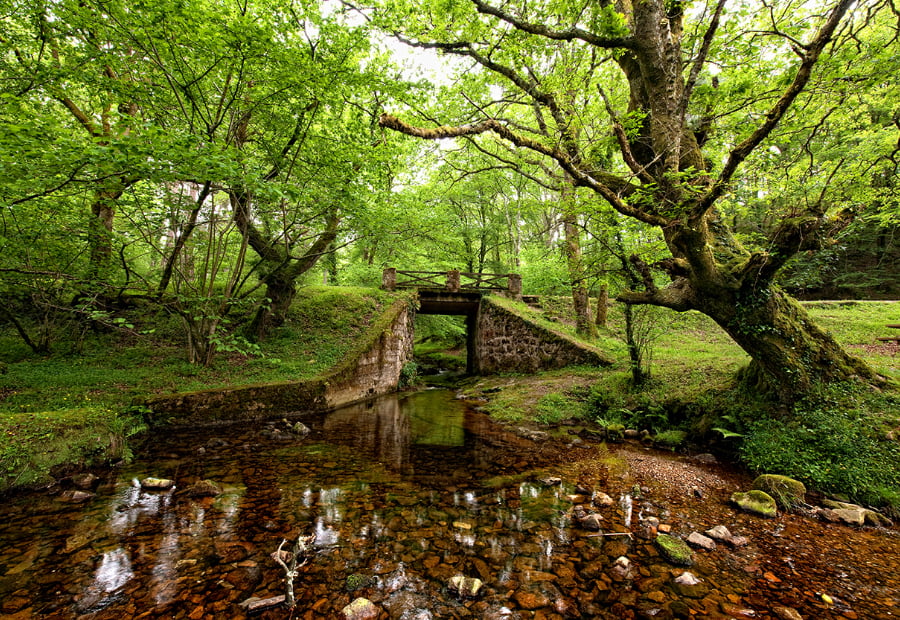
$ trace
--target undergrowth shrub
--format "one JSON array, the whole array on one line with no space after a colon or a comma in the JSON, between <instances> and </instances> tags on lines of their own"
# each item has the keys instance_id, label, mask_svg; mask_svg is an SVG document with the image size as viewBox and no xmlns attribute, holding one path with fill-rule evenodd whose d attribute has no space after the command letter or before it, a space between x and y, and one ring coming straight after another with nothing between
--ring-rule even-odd
<instances>
[{"instance_id":1,"label":"undergrowth shrub","mask_svg":"<svg viewBox=\"0 0 900 620\"><path fill-rule=\"evenodd\" d=\"M800 480L812 487L827 493L841 494L871 505L900 506L900 445L897 441L886 438L881 429L885 417L896 397L862 392L859 388L841 386L817 392L797 405L787 418L767 417L750 424L740 451L741 458L748 467L757 472L783 474Z\"/></svg>"}]
</instances>

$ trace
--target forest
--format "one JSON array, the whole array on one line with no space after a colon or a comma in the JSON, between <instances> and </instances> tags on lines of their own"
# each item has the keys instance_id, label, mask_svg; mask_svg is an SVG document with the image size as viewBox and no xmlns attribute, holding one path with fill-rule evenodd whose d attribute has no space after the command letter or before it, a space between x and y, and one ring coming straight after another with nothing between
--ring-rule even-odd
<instances>
[{"instance_id":1,"label":"forest","mask_svg":"<svg viewBox=\"0 0 900 620\"><path fill-rule=\"evenodd\" d=\"M900 11L892 0L522 1L447 0L433 3L269 0L78 0L7 0L0 11L0 319L9 348L4 365L31 358L76 357L97 334L121 333L153 340L155 327L134 317L163 316L174 322L186 362L205 368L229 356L259 356L261 344L282 325L298 291L309 285L378 286L383 268L522 274L524 294L570 298L577 333L590 340L605 323L591 308L619 304L628 322L645 307L704 314L750 357L738 380L782 412L823 388L848 383L891 394L895 379L849 352L812 320L796 299L896 299L899 293L900 84ZM628 335L633 388L650 379L637 342Z\"/></svg>"}]
</instances>

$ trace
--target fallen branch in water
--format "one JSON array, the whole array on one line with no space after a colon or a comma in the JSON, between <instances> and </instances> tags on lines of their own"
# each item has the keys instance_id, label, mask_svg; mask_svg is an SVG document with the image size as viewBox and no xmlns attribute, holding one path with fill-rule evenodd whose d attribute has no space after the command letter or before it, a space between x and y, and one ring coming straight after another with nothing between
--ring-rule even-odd
<instances>
[{"instance_id":1,"label":"fallen branch in water","mask_svg":"<svg viewBox=\"0 0 900 620\"><path fill-rule=\"evenodd\" d=\"M616 532L612 533L603 533L589 534L585 537L603 537L622 536L626 536L633 539L633 534L630 532Z\"/></svg>"},{"instance_id":2,"label":"fallen branch in water","mask_svg":"<svg viewBox=\"0 0 900 620\"><path fill-rule=\"evenodd\" d=\"M299 535L291 552L281 550L287 542L286 538L282 540L277 549L271 556L285 570L286 578L286 592L285 605L291 609L295 607L294 580L298 573L298 569L305 565L310 558L305 555L309 550L309 546L315 541L316 537L314 532L311 536L305 536ZM299 558L302 558L302 562L298 563Z\"/></svg>"}]
</instances>

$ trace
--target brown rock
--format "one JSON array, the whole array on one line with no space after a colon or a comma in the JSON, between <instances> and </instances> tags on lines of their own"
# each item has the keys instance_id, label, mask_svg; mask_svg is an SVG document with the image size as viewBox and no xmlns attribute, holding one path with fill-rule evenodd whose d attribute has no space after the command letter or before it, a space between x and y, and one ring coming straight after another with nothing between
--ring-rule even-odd
<instances>
[{"instance_id":1,"label":"brown rock","mask_svg":"<svg viewBox=\"0 0 900 620\"><path fill-rule=\"evenodd\" d=\"M655 591L647 594L647 599L648 599L656 603L660 604L664 603L667 599L666 595L660 591Z\"/></svg>"},{"instance_id":2,"label":"brown rock","mask_svg":"<svg viewBox=\"0 0 900 620\"><path fill-rule=\"evenodd\" d=\"M793 608L785 607L774 607L773 611L777 617L781 620L803 620L803 619L799 612Z\"/></svg>"},{"instance_id":3,"label":"brown rock","mask_svg":"<svg viewBox=\"0 0 900 620\"><path fill-rule=\"evenodd\" d=\"M550 599L544 593L523 589L519 589L513 594L513 598L521 608L529 610L534 610L546 607L551 604Z\"/></svg>"},{"instance_id":4,"label":"brown rock","mask_svg":"<svg viewBox=\"0 0 900 620\"><path fill-rule=\"evenodd\" d=\"M187 491L187 495L191 497L214 497L219 495L222 493L222 489L216 482L209 480L201 480L194 483Z\"/></svg>"},{"instance_id":5,"label":"brown rock","mask_svg":"<svg viewBox=\"0 0 900 620\"><path fill-rule=\"evenodd\" d=\"M89 472L84 473L76 474L71 477L71 479L73 484L80 489L85 490L90 490L95 487L99 480L97 476Z\"/></svg>"},{"instance_id":6,"label":"brown rock","mask_svg":"<svg viewBox=\"0 0 900 620\"><path fill-rule=\"evenodd\" d=\"M67 490L59 495L59 499L66 502L75 503L82 503L87 501L96 496L92 493L80 490Z\"/></svg>"},{"instance_id":7,"label":"brown rock","mask_svg":"<svg viewBox=\"0 0 900 620\"><path fill-rule=\"evenodd\" d=\"M173 480L161 478L147 477L140 481L141 488L147 490L167 490L172 488L176 484Z\"/></svg>"},{"instance_id":8,"label":"brown rock","mask_svg":"<svg viewBox=\"0 0 900 620\"><path fill-rule=\"evenodd\" d=\"M686 540L690 545L710 551L716 549L716 542L710 538L697 532L692 532Z\"/></svg>"}]
</instances>

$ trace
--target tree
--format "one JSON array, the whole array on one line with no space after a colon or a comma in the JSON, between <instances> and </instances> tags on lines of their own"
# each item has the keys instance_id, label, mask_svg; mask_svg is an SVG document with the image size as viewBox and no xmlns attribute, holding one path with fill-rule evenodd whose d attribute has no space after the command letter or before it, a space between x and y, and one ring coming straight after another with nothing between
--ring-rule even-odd
<instances>
[{"instance_id":1,"label":"tree","mask_svg":"<svg viewBox=\"0 0 900 620\"><path fill-rule=\"evenodd\" d=\"M621 214L661 230L671 256L652 265L667 275L669 283L661 287L646 262L633 261L645 289L618 295L626 303L656 305L680 311L695 309L711 317L753 358L748 378L765 384L785 402L793 401L814 383L860 378L875 384L885 381L811 322L805 311L773 282L789 257L823 243L853 220L850 211L831 213L823 199L789 205L768 235L765 247L747 248L738 241L717 207L733 186L741 164L767 141L808 85L818 63L849 39L864 36L869 6L852 13L853 0L836 0L818 8L803 2L754 5L750 2L693 4L669 1L528 4L496 6L480 0L450 2L450 10L419 17L404 36L415 44L471 59L479 67L503 79L517 105L535 110L531 126L509 121L502 111L480 106L462 123L431 128L415 126L385 112L380 119L382 126L413 136L430 139L490 134L556 162L577 186L591 189ZM604 117L614 133L618 159L608 163L594 153L598 136L582 134L584 113ZM592 74L553 72L557 52L573 48L586 57L600 59ZM755 62L757 57L733 56L748 51L778 58L780 68L747 84L746 74L728 70ZM742 80L744 103L738 110L719 106L716 89L729 87L731 80ZM576 110L566 104L574 88L593 104ZM711 140L717 124L734 128L718 146ZM396 9L382 22L395 29L401 17ZM710 161L715 148L721 149L721 161ZM751 41L744 49L727 43Z\"/></svg>"},{"instance_id":2,"label":"tree","mask_svg":"<svg viewBox=\"0 0 900 620\"><path fill-rule=\"evenodd\" d=\"M300 279L323 256L356 239L350 227L390 189L385 180L395 149L383 141L376 121L381 99L407 88L383 57L376 63L366 29L349 26L337 12L316 2L264 0L223 5L199 0L150 2L13 0L14 13L0 18L0 129L0 202L14 210L3 226L0 247L17 251L7 259L14 264L44 210L56 211L67 226L58 260L26 265L25 272L51 272L64 263L67 299L112 290L148 295L186 316L192 299L211 308L198 308L197 316L212 316L221 330L223 312L252 313L248 334L257 339L284 318ZM209 277L194 283L184 267L209 266ZM191 356L208 362L212 349ZM75 215L88 206L90 217ZM21 276L9 288L19 291ZM214 332L201 325L196 334Z\"/></svg>"}]
</instances>

